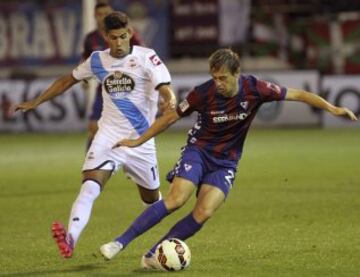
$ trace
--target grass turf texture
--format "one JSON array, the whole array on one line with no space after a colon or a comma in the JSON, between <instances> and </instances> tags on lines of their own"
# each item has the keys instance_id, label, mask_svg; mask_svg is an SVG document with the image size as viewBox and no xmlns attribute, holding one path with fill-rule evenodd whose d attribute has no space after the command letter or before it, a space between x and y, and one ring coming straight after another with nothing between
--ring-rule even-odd
<instances>
[{"instance_id":1,"label":"grass turf texture","mask_svg":"<svg viewBox=\"0 0 360 277\"><path fill-rule=\"evenodd\" d=\"M192 251L192 261L189 269L180 273L170 273L174 276L245 276L359 276L360 262L360 139L360 130L311 130L251 130L245 146L244 155L239 167L235 184L225 204L197 235L187 241ZM166 273L146 272L139 269L140 256L179 219L191 210L194 198L184 207L129 245L126 250L110 262L103 261L97 253L99 246L123 231L128 225L143 209L135 186L120 173L112 178L94 207L92 217L79 242L74 257L69 260L62 259L50 235L51 221L58 220L67 223L70 208L79 190L81 178L80 173L84 152L85 135L52 135L44 134L14 135L0 134L0 276L146 276L166 276ZM175 133L168 132L159 136L157 140L163 195L169 187L164 180L167 172L178 159L181 147L185 141L185 132Z\"/></svg>"}]
</instances>

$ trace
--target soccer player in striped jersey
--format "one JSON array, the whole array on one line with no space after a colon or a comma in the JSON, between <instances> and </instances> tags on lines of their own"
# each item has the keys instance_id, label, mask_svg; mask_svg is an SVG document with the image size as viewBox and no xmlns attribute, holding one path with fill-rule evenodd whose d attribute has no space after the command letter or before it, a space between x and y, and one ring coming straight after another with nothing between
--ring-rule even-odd
<instances>
[{"instance_id":1,"label":"soccer player in striped jersey","mask_svg":"<svg viewBox=\"0 0 360 277\"><path fill-rule=\"evenodd\" d=\"M167 178L172 184L166 198L154 204L142 213L123 234L112 241L100 247L100 251L106 259L111 259L134 239L158 223L165 217L185 204L195 189L197 193L197 200L192 212L175 224L165 236L149 250L147 254L142 257L142 268L156 268L157 263L154 257L156 247L162 240L173 237L185 240L200 230L205 222L211 217L224 201L234 183L237 165L241 157L244 143L249 127L259 108L264 103L270 101L300 101L329 112L336 116L343 116L355 121L357 117L347 108L334 106L315 94L296 89L283 87L257 78L251 75L246 76L240 73L240 61L238 55L229 49L219 49L209 57L210 73L213 78L194 88L175 110L157 119L153 125L143 134L139 138L121 140L115 146L137 147L164 130L179 119L196 111L198 115L198 119L188 134L187 144L183 149L181 157Z\"/></svg>"},{"instance_id":2,"label":"soccer player in striped jersey","mask_svg":"<svg viewBox=\"0 0 360 277\"><path fill-rule=\"evenodd\" d=\"M52 226L52 233L61 255L66 258L72 257L75 246L82 231L88 222L93 204L111 175L121 169L137 184L141 198L145 204L152 204L161 198L159 187L160 183L157 165L156 149L154 140L150 140L138 148L111 148L121 138L131 137L135 138L144 133L154 121L157 111L159 94L163 99L168 113L175 108L176 102L175 96L170 86L171 78L167 68L162 62L153 49L137 46L129 46L132 32L128 25L128 18L126 14L119 12L113 12L104 18L106 38L110 48L106 50L93 52L88 59L74 69L72 73L58 79L45 91L38 97L31 101L21 103L15 106L15 110L27 111L35 108L42 103L60 95L79 81L95 77L102 86L102 94L104 103L103 110L99 123L99 128L87 153L82 170L83 174L83 180L80 192L72 207L69 220L68 231L60 222L54 222Z\"/></svg>"}]
</instances>

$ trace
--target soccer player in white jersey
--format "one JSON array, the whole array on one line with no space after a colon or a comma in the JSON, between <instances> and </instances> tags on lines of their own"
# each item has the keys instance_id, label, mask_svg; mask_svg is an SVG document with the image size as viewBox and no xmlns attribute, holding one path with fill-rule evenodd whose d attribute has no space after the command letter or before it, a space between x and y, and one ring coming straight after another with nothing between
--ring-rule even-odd
<instances>
[{"instance_id":1,"label":"soccer player in white jersey","mask_svg":"<svg viewBox=\"0 0 360 277\"><path fill-rule=\"evenodd\" d=\"M159 182L155 144L153 139L137 148L111 148L119 139L130 137L136 138L145 132L155 119L159 93L166 106L165 112L175 108L176 100L173 92L170 87L171 77L166 67L152 49L136 46L130 47L131 30L128 26L128 18L126 14L119 12L113 12L104 19L105 24L106 38L110 48L104 51L96 51L70 74L60 78L38 97L31 101L21 103L15 106L15 110L27 111L35 108L42 103L63 93L72 86L82 80L94 77L102 84L102 89L104 104L102 115L99 121L99 129L87 153L83 167L83 181L80 192L72 207L69 220L68 230L59 222L53 222L52 227L52 233L61 255L65 258L71 257L75 246L82 231L88 222L93 204L111 175L122 167L125 173L137 184L142 201L146 204L152 204L160 199Z\"/></svg>"}]
</instances>

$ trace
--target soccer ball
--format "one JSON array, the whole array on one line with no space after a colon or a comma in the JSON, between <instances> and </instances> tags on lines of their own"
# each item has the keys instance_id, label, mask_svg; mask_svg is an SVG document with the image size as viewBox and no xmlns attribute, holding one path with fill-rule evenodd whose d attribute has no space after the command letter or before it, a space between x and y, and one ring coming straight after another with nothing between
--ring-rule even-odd
<instances>
[{"instance_id":1,"label":"soccer ball","mask_svg":"<svg viewBox=\"0 0 360 277\"><path fill-rule=\"evenodd\" d=\"M175 238L171 238L163 241L159 244L155 252L155 256L159 264L160 269L166 271L177 271L182 270L189 266L191 258L191 253L189 247L185 243L185 242L179 239Z\"/></svg>"}]
</instances>

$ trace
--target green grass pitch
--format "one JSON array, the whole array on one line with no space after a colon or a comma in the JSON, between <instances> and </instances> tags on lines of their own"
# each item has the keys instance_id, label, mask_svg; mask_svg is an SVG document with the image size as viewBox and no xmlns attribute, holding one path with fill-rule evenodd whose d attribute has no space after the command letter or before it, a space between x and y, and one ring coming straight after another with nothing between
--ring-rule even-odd
<instances>
[{"instance_id":1,"label":"green grass pitch","mask_svg":"<svg viewBox=\"0 0 360 277\"><path fill-rule=\"evenodd\" d=\"M232 191L224 205L197 235L187 241L192 253L191 266L186 271L170 274L175 276L360 276L360 130L320 130L316 129L270 130L254 130L249 134ZM120 173L113 177L95 204L90 222L83 233L73 258L67 261L60 257L50 235L50 225L55 219L67 223L70 207L78 192L81 180L80 171L83 162L85 134L38 134L16 135L0 134L0 276L168 276L163 273L142 271L139 267L140 256L180 218L190 211L194 202L194 197L181 209L129 245L126 250L110 262L103 261L97 253L99 246L123 231L128 225L143 209L136 187ZM181 147L185 142L186 133L168 132L157 137L158 152L163 194L167 191L168 185L164 180L167 172L178 159Z\"/></svg>"}]
</instances>

